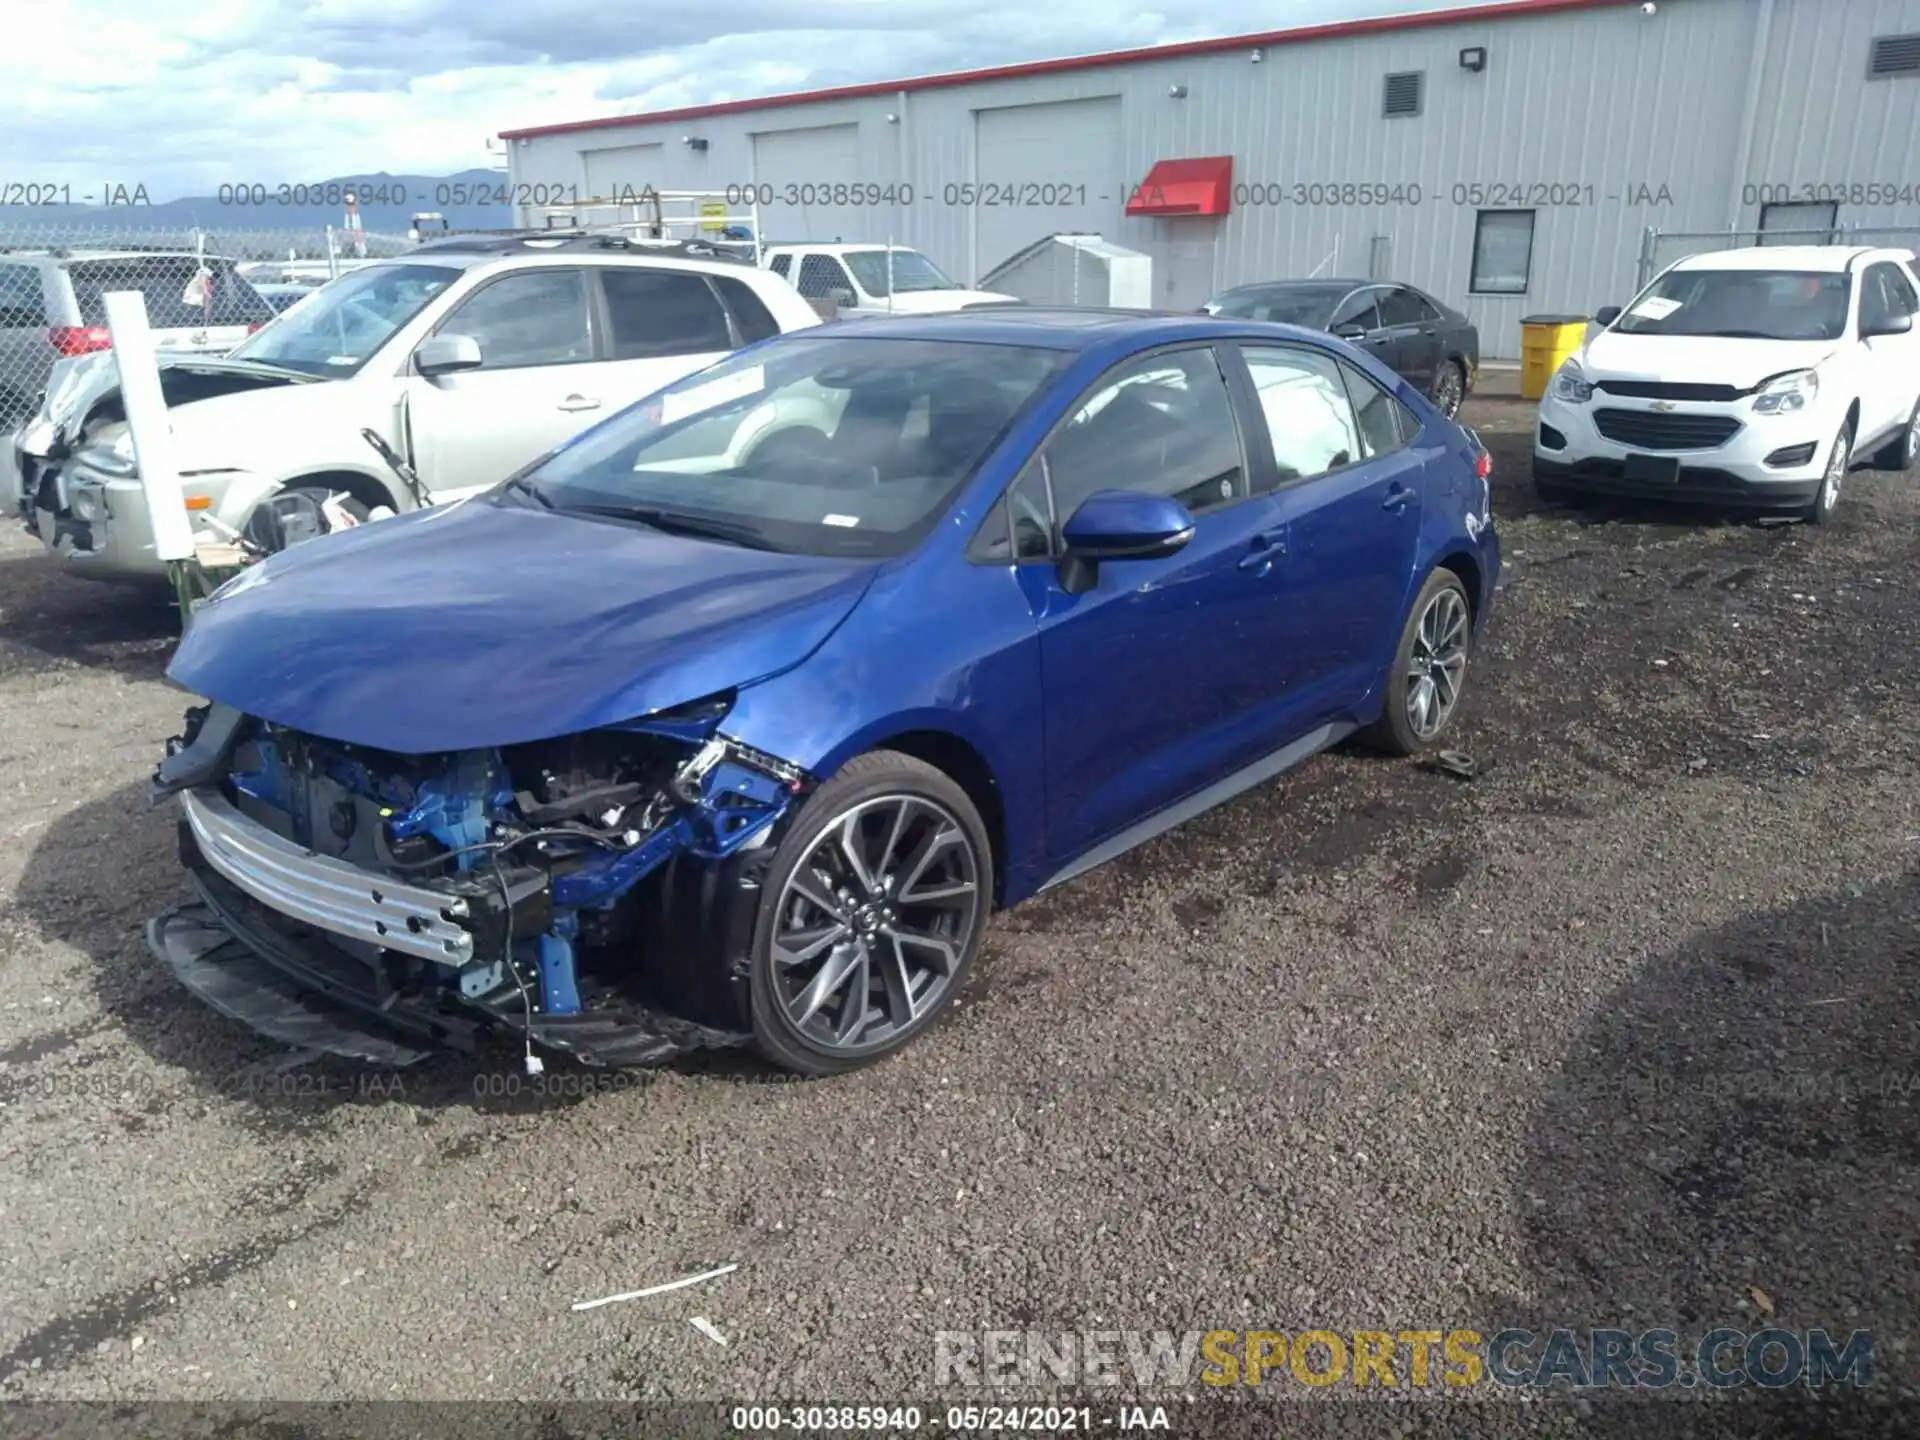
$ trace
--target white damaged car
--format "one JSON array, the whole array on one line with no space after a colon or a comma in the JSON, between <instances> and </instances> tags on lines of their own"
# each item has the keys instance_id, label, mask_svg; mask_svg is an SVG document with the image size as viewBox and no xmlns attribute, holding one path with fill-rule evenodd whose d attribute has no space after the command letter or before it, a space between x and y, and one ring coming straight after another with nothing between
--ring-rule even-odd
<instances>
[{"instance_id":1,"label":"white damaged car","mask_svg":"<svg viewBox=\"0 0 1920 1440\"><path fill-rule=\"evenodd\" d=\"M160 369L191 524L220 541L245 533L283 543L377 514L454 500L493 485L604 417L751 342L821 323L815 311L779 276L695 244L669 249L631 245L614 236L476 236L442 241L345 273L219 358L169 360ZM20 518L71 573L114 580L164 576L109 351L56 370L39 413L13 440L11 480ZM401 465L398 469L367 436L370 431Z\"/></svg>"}]
</instances>

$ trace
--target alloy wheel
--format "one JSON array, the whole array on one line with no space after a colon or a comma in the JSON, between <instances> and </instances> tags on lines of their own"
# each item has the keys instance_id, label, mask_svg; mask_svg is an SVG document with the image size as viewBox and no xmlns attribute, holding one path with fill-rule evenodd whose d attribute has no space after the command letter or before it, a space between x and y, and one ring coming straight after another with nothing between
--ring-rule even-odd
<instances>
[{"instance_id":1,"label":"alloy wheel","mask_svg":"<svg viewBox=\"0 0 1920 1440\"><path fill-rule=\"evenodd\" d=\"M1434 594L1418 621L1407 669L1406 709L1408 722L1416 738L1424 742L1439 733L1450 718L1457 703L1467 662L1468 612L1461 592L1448 587Z\"/></svg>"},{"instance_id":2,"label":"alloy wheel","mask_svg":"<svg viewBox=\"0 0 1920 1440\"><path fill-rule=\"evenodd\" d=\"M776 998L790 1025L818 1051L850 1056L882 1047L929 1014L946 998L982 917L981 865L964 827L943 805L923 796L894 794L863 802L834 817L814 840L783 886L775 914L770 956Z\"/></svg>"},{"instance_id":3,"label":"alloy wheel","mask_svg":"<svg viewBox=\"0 0 1920 1440\"><path fill-rule=\"evenodd\" d=\"M1850 458L1850 443L1844 432L1834 443L1823 480L1818 503L1823 510L1832 510L1837 503Z\"/></svg>"},{"instance_id":4,"label":"alloy wheel","mask_svg":"<svg viewBox=\"0 0 1920 1440\"><path fill-rule=\"evenodd\" d=\"M1437 407L1449 420L1456 416L1463 401L1463 395L1461 377L1456 367L1449 363L1443 367L1436 382L1434 398Z\"/></svg>"}]
</instances>

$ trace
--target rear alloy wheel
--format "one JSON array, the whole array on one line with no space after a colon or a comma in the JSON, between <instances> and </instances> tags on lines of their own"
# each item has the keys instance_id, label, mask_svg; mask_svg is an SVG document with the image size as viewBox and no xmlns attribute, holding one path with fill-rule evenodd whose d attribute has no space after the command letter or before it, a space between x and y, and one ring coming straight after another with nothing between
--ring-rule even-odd
<instances>
[{"instance_id":1,"label":"rear alloy wheel","mask_svg":"<svg viewBox=\"0 0 1920 1440\"><path fill-rule=\"evenodd\" d=\"M1464 686L1472 642L1471 608L1463 583L1451 570L1441 569L1430 574L1417 597L1396 651L1386 687L1384 713L1361 737L1365 743L1391 754L1409 755L1439 743L1452 724Z\"/></svg>"},{"instance_id":2,"label":"rear alloy wheel","mask_svg":"<svg viewBox=\"0 0 1920 1440\"><path fill-rule=\"evenodd\" d=\"M1450 420L1456 417L1464 401L1465 395L1465 378L1463 368L1456 362L1450 360L1443 363L1436 374L1430 394L1431 401Z\"/></svg>"},{"instance_id":3,"label":"rear alloy wheel","mask_svg":"<svg viewBox=\"0 0 1920 1440\"><path fill-rule=\"evenodd\" d=\"M752 1023L757 1044L768 1060L801 1074L826 1075L858 1068L898 1050L938 1019L958 991L981 943L992 894L992 858L984 827L966 793L944 773L911 756L880 750L854 759L810 800L779 848L764 887L751 964Z\"/></svg>"},{"instance_id":4,"label":"rear alloy wheel","mask_svg":"<svg viewBox=\"0 0 1920 1440\"><path fill-rule=\"evenodd\" d=\"M1824 526L1830 523L1839 499L1841 488L1852 458L1852 428L1850 423L1843 425L1833 443L1828 463L1815 499L1804 513L1808 524Z\"/></svg>"},{"instance_id":5,"label":"rear alloy wheel","mask_svg":"<svg viewBox=\"0 0 1920 1440\"><path fill-rule=\"evenodd\" d=\"M1917 400L1904 431L1892 437L1873 456L1873 464L1876 469L1893 472L1910 471L1920 460L1920 401Z\"/></svg>"}]
</instances>

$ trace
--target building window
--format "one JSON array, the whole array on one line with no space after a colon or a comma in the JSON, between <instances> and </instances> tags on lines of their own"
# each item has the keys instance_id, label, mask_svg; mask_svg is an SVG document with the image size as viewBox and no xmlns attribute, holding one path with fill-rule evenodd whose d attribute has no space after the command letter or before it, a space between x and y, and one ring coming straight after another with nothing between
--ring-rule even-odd
<instances>
[{"instance_id":1,"label":"building window","mask_svg":"<svg viewBox=\"0 0 1920 1440\"><path fill-rule=\"evenodd\" d=\"M1869 79L1920 76L1920 33L1898 36L1875 37L1870 54Z\"/></svg>"},{"instance_id":2,"label":"building window","mask_svg":"<svg viewBox=\"0 0 1920 1440\"><path fill-rule=\"evenodd\" d=\"M1389 117L1411 117L1420 115L1422 111L1424 84L1424 72L1403 72L1386 75L1384 90L1384 116Z\"/></svg>"},{"instance_id":3,"label":"building window","mask_svg":"<svg viewBox=\"0 0 1920 1440\"><path fill-rule=\"evenodd\" d=\"M1833 242L1837 219L1837 202L1832 202L1763 203L1759 212L1760 245L1828 244ZM1769 241L1768 232L1784 232Z\"/></svg>"},{"instance_id":4,"label":"building window","mask_svg":"<svg viewBox=\"0 0 1920 1440\"><path fill-rule=\"evenodd\" d=\"M1469 288L1471 293L1497 295L1521 295L1528 289L1535 218L1534 210L1492 210L1477 212Z\"/></svg>"}]
</instances>

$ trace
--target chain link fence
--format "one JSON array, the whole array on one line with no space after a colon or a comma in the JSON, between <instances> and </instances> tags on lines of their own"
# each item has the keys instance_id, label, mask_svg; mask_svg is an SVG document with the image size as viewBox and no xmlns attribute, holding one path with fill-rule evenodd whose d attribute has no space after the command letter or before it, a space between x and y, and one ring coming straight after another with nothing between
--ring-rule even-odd
<instances>
[{"instance_id":1,"label":"chain link fence","mask_svg":"<svg viewBox=\"0 0 1920 1440\"><path fill-rule=\"evenodd\" d=\"M319 230L158 229L0 220L0 436L30 419L58 361L109 347L103 295L121 289L143 293L157 346L169 353L222 355L303 295L346 269L413 248L412 238L329 227Z\"/></svg>"},{"instance_id":2,"label":"chain link fence","mask_svg":"<svg viewBox=\"0 0 1920 1440\"><path fill-rule=\"evenodd\" d=\"M1759 246L1808 245L1871 246L1911 249L1920 254L1920 227L1833 227L1821 229L1749 229L1714 232L1676 232L1651 229L1644 231L1636 290L1642 289L1667 266L1692 255Z\"/></svg>"}]
</instances>

